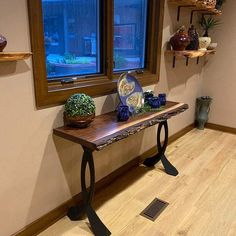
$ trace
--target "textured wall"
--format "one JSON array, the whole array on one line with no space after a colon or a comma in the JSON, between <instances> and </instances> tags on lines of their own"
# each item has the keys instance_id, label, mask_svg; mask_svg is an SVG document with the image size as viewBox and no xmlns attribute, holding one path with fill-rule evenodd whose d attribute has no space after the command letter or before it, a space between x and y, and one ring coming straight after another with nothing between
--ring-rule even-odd
<instances>
[{"instance_id":1,"label":"textured wall","mask_svg":"<svg viewBox=\"0 0 236 236\"><path fill-rule=\"evenodd\" d=\"M80 191L79 181L80 159L82 151L80 147L70 142L52 136L52 129L62 124L62 114L63 110L61 106L40 110L35 109L33 80L31 59L15 63L0 63L0 109L1 113L0 120L1 125L0 140L1 144L0 161L0 236L9 236L64 202ZM185 60L178 60L176 68L172 70L172 58L163 54L162 59L160 83L156 86L149 86L157 92L167 92L169 100L181 101L189 104L191 109L170 121L170 133L172 134L192 123L194 119L195 98L200 95L202 82L202 65L197 66L195 61L190 61L189 67L185 67ZM155 128L150 128L145 131L111 146L99 153L95 153L95 158L97 173L97 180L155 145ZM30 51L30 43L26 0L1 0L0 15L0 32L8 38L7 51ZM165 48L165 43L173 32L172 22L176 23L176 9L166 6L164 23L163 52ZM97 114L108 111L113 110L116 99L114 95L96 98Z\"/></svg>"}]
</instances>

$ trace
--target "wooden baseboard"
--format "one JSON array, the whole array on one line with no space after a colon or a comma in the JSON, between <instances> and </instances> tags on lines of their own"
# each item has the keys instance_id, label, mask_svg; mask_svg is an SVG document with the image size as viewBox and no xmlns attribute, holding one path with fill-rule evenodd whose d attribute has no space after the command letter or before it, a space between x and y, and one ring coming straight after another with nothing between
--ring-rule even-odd
<instances>
[{"instance_id":1,"label":"wooden baseboard","mask_svg":"<svg viewBox=\"0 0 236 236\"><path fill-rule=\"evenodd\" d=\"M51 211L32 223L25 227L21 230L12 236L33 236L38 234L46 229L65 216L66 216L68 209L75 204L79 204L82 200L82 194L80 193L74 197L61 205L55 209ZM95 184L95 193L100 190L131 169L138 166L140 162L140 160L144 159L153 155L157 152L157 148L153 147L140 156L132 160L121 167L107 176L100 180ZM194 128L194 124L191 124L173 135L169 137L169 144L173 142L182 136L190 131Z\"/></svg>"},{"instance_id":2,"label":"wooden baseboard","mask_svg":"<svg viewBox=\"0 0 236 236\"><path fill-rule=\"evenodd\" d=\"M220 131L229 133L236 134L236 128L225 126L220 125L211 123L207 123L205 126L207 128Z\"/></svg>"}]
</instances>

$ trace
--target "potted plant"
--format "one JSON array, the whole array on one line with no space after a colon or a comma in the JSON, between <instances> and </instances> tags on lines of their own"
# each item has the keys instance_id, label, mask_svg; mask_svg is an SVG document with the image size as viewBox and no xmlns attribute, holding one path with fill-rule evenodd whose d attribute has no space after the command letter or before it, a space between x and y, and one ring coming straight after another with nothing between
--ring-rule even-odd
<instances>
[{"instance_id":1,"label":"potted plant","mask_svg":"<svg viewBox=\"0 0 236 236\"><path fill-rule=\"evenodd\" d=\"M211 38L209 36L209 30L213 29L214 28L220 24L222 23L220 21L215 19L211 16L207 18L203 17L202 17L199 23L200 25L204 31L203 37L199 37L199 50L203 50L203 51L207 50L207 49L211 43Z\"/></svg>"},{"instance_id":2,"label":"potted plant","mask_svg":"<svg viewBox=\"0 0 236 236\"><path fill-rule=\"evenodd\" d=\"M71 125L80 128L84 128L88 126L93 120L95 116L95 105L93 99L89 96L85 94L81 93L80 93L72 95L66 102L65 105L64 120L66 125Z\"/></svg>"}]
</instances>

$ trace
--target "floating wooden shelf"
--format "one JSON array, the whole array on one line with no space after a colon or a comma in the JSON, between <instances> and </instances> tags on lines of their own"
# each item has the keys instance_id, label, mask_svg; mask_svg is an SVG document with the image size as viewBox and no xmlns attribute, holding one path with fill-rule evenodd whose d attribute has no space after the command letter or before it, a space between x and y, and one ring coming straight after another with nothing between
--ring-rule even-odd
<instances>
[{"instance_id":1,"label":"floating wooden shelf","mask_svg":"<svg viewBox=\"0 0 236 236\"><path fill-rule=\"evenodd\" d=\"M179 21L180 17L180 12L181 8L187 8L191 9L191 15L190 24L192 24L193 18L194 11L195 12L201 12L205 15L221 15L222 13L221 11L215 8L210 7L205 4L201 3L196 0L169 0L169 3L174 5L178 6L177 20Z\"/></svg>"},{"instance_id":2,"label":"floating wooden shelf","mask_svg":"<svg viewBox=\"0 0 236 236\"><path fill-rule=\"evenodd\" d=\"M193 0L169 0L170 3L178 6L189 6L189 8L194 8L198 10L206 11L216 15L221 15L222 13L221 11L211 7L210 7L205 4L197 2L199 1Z\"/></svg>"},{"instance_id":3,"label":"floating wooden shelf","mask_svg":"<svg viewBox=\"0 0 236 236\"><path fill-rule=\"evenodd\" d=\"M188 66L188 62L189 58L197 58L197 65L199 62L199 57L201 57L209 54L213 54L217 51L215 50L209 50L203 51L199 50L193 51L187 50L181 51L167 50L166 53L168 54L172 54L173 56L173 68L175 67L175 63L176 57L185 57L186 59L186 66Z\"/></svg>"},{"instance_id":4,"label":"floating wooden shelf","mask_svg":"<svg viewBox=\"0 0 236 236\"><path fill-rule=\"evenodd\" d=\"M215 50L211 50L203 51L199 50L193 51L187 50L181 51L167 50L166 52L169 54L171 54L175 56L182 57L195 58L204 56L209 54L213 54L217 51Z\"/></svg>"},{"instance_id":5,"label":"floating wooden shelf","mask_svg":"<svg viewBox=\"0 0 236 236\"><path fill-rule=\"evenodd\" d=\"M13 61L24 60L30 57L33 54L30 52L0 52L0 62L8 62Z\"/></svg>"}]
</instances>

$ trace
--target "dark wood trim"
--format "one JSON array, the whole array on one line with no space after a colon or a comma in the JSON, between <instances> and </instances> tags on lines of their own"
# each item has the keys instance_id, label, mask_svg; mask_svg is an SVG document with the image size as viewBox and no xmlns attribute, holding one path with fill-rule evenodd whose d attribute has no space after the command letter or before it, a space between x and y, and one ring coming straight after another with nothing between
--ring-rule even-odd
<instances>
[{"instance_id":1,"label":"dark wood trim","mask_svg":"<svg viewBox=\"0 0 236 236\"><path fill-rule=\"evenodd\" d=\"M108 0L101 1L102 3L102 11L104 19L101 23L102 32L101 41L103 42L102 46L101 55L104 61L102 61L102 69L104 70L101 75L92 76L92 75L85 78L81 78L78 82L68 85L61 85L60 81L49 82L47 81L44 42L42 18L42 5L41 0L28 0L29 20L31 39L31 44L33 53L34 83L35 91L36 105L37 109L64 104L67 98L74 93L85 93L93 97L101 96L114 93L116 92L116 82L118 75L113 73L113 24L114 26L113 11L114 1ZM149 8L150 12L148 21L147 36L147 65L144 73L137 76L142 86L145 86L157 83L160 75L160 65L162 45L162 35L164 12L164 0L157 1L153 0L149 0Z\"/></svg>"},{"instance_id":2,"label":"dark wood trim","mask_svg":"<svg viewBox=\"0 0 236 236\"><path fill-rule=\"evenodd\" d=\"M62 218L67 214L67 210L76 203L80 203L82 199L81 192L74 197L48 213L41 217L37 220L25 227L21 230L11 236L33 236L38 234L46 229ZM117 178L133 168L137 167L139 165L140 161L154 155L157 151L156 146L147 151L143 154L127 163L123 166L118 169L102 179L96 183L95 188L96 186L96 192L100 190L108 185L112 182L116 180ZM194 128L194 124L191 124L181 130L169 138L169 144L173 142L190 131Z\"/></svg>"},{"instance_id":3,"label":"dark wood trim","mask_svg":"<svg viewBox=\"0 0 236 236\"><path fill-rule=\"evenodd\" d=\"M229 133L236 134L236 128L225 126L211 123L208 123L204 126L207 128L220 131Z\"/></svg>"},{"instance_id":4,"label":"dark wood trim","mask_svg":"<svg viewBox=\"0 0 236 236\"><path fill-rule=\"evenodd\" d=\"M150 17L149 15L148 30L148 35L149 35L148 39L147 60L147 67L152 74L157 74L159 80L160 68L161 58L162 44L163 28L164 12L165 0L155 1L157 0L151 0L149 6L149 12L151 12Z\"/></svg>"}]
</instances>

